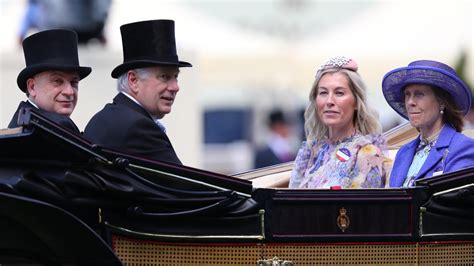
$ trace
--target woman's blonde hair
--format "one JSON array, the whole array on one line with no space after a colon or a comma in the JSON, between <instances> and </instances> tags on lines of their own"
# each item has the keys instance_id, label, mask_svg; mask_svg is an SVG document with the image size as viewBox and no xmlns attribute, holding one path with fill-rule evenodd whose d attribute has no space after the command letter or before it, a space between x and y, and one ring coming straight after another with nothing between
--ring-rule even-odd
<instances>
[{"instance_id":1,"label":"woman's blonde hair","mask_svg":"<svg viewBox=\"0 0 474 266\"><path fill-rule=\"evenodd\" d=\"M359 74L355 71L343 68L328 67L330 68L323 68L318 71L309 96L309 103L304 114L305 120L305 131L307 140L316 140L326 138L328 137L328 128L320 119L318 115L317 105L315 103L318 91L319 80L326 74L331 73L341 73L346 76L351 90L356 100L356 108L353 120L354 125L357 131L364 135L376 133L381 133L381 126L378 120L378 113L367 105L366 86Z\"/></svg>"}]
</instances>

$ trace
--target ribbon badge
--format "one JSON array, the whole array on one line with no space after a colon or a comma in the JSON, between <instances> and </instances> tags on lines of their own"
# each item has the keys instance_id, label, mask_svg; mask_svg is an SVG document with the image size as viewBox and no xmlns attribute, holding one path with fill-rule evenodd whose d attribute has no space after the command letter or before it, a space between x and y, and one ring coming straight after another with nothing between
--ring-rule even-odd
<instances>
[{"instance_id":1,"label":"ribbon badge","mask_svg":"<svg viewBox=\"0 0 474 266\"><path fill-rule=\"evenodd\" d=\"M346 148L340 148L336 153L336 155L337 159L341 161L341 162L345 162L350 159L351 154L349 150Z\"/></svg>"}]
</instances>

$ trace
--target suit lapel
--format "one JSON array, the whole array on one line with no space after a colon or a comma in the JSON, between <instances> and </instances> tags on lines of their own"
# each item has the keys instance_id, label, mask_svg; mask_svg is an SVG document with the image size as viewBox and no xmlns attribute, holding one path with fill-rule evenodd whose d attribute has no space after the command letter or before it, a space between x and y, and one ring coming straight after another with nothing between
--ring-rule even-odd
<instances>
[{"instance_id":1,"label":"suit lapel","mask_svg":"<svg viewBox=\"0 0 474 266\"><path fill-rule=\"evenodd\" d=\"M429 171L433 169L441 160L443 155L442 154L439 149L441 149L435 145L431 150L426 160L414 180L425 177Z\"/></svg>"},{"instance_id":2,"label":"suit lapel","mask_svg":"<svg viewBox=\"0 0 474 266\"><path fill-rule=\"evenodd\" d=\"M406 148L399 150L400 154L401 155L398 155L397 165L393 167L397 167L396 172L395 179L392 186L399 187L401 187L407 175L410 165L411 167L411 162L413 161L414 155L419 142L419 137L407 144Z\"/></svg>"},{"instance_id":3,"label":"suit lapel","mask_svg":"<svg viewBox=\"0 0 474 266\"><path fill-rule=\"evenodd\" d=\"M114 103L124 105L132 109L137 112L142 114L153 120L153 119L145 109L141 106L127 97L127 96L122 93L119 93L113 100Z\"/></svg>"},{"instance_id":4,"label":"suit lapel","mask_svg":"<svg viewBox=\"0 0 474 266\"><path fill-rule=\"evenodd\" d=\"M33 106L30 102L26 101L21 101L9 124L8 126L9 128L18 127L18 118L19 112L21 108L31 108L37 110L38 110L37 108Z\"/></svg>"},{"instance_id":5,"label":"suit lapel","mask_svg":"<svg viewBox=\"0 0 474 266\"><path fill-rule=\"evenodd\" d=\"M445 151L450 144L451 140L455 133L454 129L448 125L445 125L441 132L435 145L431 150L425 162L417 175L415 179L421 178L426 176L430 172L439 171L436 169L434 169L436 166L442 159L444 155ZM443 170L445 169L440 169Z\"/></svg>"},{"instance_id":6,"label":"suit lapel","mask_svg":"<svg viewBox=\"0 0 474 266\"><path fill-rule=\"evenodd\" d=\"M19 108L32 108L38 110L35 106L34 106L28 101L22 101L20 104Z\"/></svg>"},{"instance_id":7,"label":"suit lapel","mask_svg":"<svg viewBox=\"0 0 474 266\"><path fill-rule=\"evenodd\" d=\"M132 100L122 93L119 93L113 100L114 103L126 106L131 109L145 116L151 120L156 126L160 133L161 131L163 135L171 147L171 142L167 136L167 134L157 125L155 121L147 111L141 106Z\"/></svg>"}]
</instances>

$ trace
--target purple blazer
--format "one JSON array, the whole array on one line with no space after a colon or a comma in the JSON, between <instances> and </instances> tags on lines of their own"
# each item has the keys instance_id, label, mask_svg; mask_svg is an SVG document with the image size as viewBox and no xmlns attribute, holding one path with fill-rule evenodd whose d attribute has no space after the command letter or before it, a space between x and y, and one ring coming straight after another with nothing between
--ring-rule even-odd
<instances>
[{"instance_id":1,"label":"purple blazer","mask_svg":"<svg viewBox=\"0 0 474 266\"><path fill-rule=\"evenodd\" d=\"M446 124L442 130L435 144L414 180L426 177L432 177L434 172L445 173L450 172L473 166L474 166L474 139L468 137L458 132L452 127ZM397 153L390 176L390 187L401 187L405 179L415 154L416 149L421 139L417 138L416 139L402 146Z\"/></svg>"}]
</instances>

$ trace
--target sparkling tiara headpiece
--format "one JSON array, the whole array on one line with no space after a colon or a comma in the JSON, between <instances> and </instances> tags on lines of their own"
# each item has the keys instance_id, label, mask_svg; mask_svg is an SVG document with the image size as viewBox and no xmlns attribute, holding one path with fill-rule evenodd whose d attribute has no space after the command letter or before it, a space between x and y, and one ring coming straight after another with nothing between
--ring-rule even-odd
<instances>
[{"instance_id":1,"label":"sparkling tiara headpiece","mask_svg":"<svg viewBox=\"0 0 474 266\"><path fill-rule=\"evenodd\" d=\"M358 68L357 64L354 60L344 56L336 56L331 58L323 64L320 67L317 71L318 72L327 69L332 68L347 69L352 71L357 72Z\"/></svg>"}]
</instances>

